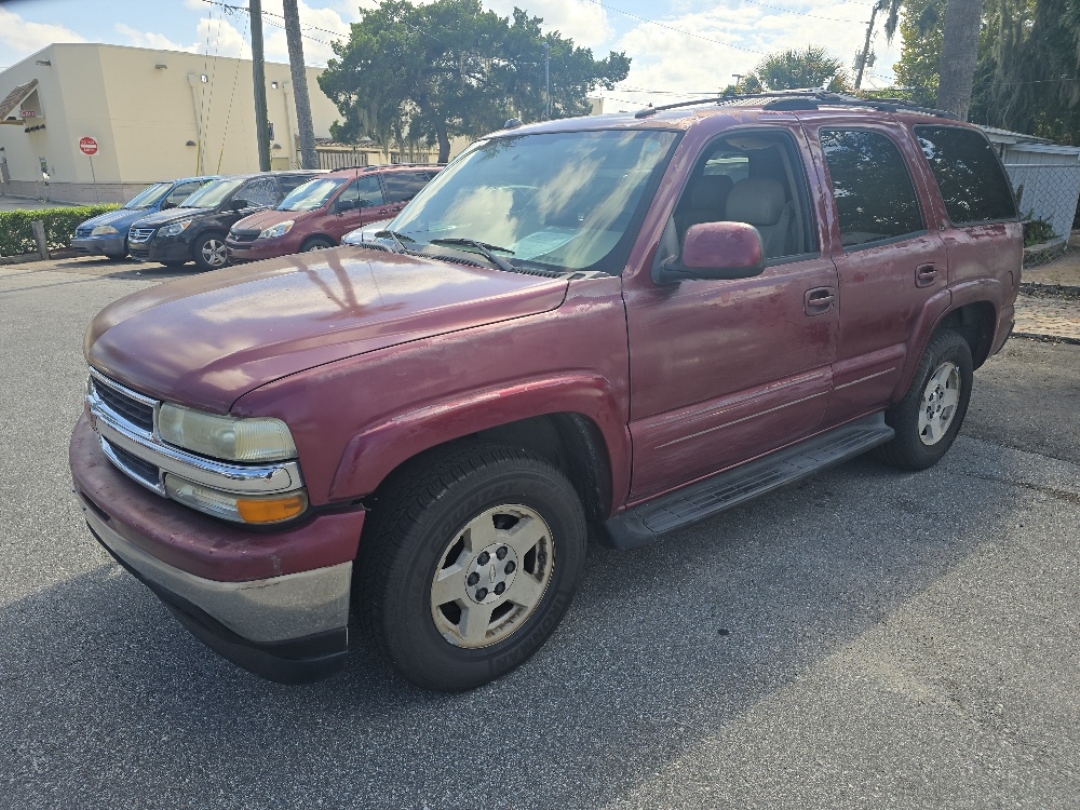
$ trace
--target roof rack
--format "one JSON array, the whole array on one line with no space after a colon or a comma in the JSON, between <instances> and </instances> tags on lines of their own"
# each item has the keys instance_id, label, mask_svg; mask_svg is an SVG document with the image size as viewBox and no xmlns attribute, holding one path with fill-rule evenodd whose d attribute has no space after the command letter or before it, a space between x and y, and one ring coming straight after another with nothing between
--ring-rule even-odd
<instances>
[{"instance_id":1,"label":"roof rack","mask_svg":"<svg viewBox=\"0 0 1080 810\"><path fill-rule=\"evenodd\" d=\"M886 112L908 111L922 113L952 120L960 120L958 116L943 110L912 104L900 99L890 98L863 98L816 89L797 89L738 95L724 95L707 98L702 98L642 109L635 113L635 118L646 118L658 112L666 110L708 104L737 106L740 102L755 100L768 100L760 106L766 109L781 110L817 109L819 105L863 107Z\"/></svg>"}]
</instances>

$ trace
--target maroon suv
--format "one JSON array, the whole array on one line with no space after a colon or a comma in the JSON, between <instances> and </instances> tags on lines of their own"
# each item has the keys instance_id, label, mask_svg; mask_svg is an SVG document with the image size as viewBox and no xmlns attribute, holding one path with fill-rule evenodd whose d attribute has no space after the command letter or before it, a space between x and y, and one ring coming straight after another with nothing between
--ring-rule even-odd
<instances>
[{"instance_id":1,"label":"maroon suv","mask_svg":"<svg viewBox=\"0 0 1080 810\"><path fill-rule=\"evenodd\" d=\"M437 174L441 166L400 164L340 170L316 178L294 190L275 209L260 211L237 222L230 230L226 242L230 260L236 263L328 248L340 244L342 236L369 223L392 218Z\"/></svg>"},{"instance_id":2,"label":"maroon suv","mask_svg":"<svg viewBox=\"0 0 1080 810\"><path fill-rule=\"evenodd\" d=\"M587 536L626 550L872 448L901 469L920 470L940 460L958 433L971 395L973 373L1009 336L1023 257L1013 193L993 149L978 129L929 111L818 93L801 93L550 122L495 133L474 144L422 191L375 242L236 268L155 286L110 305L91 324L84 344L90 371L86 409L72 436L70 460L78 497L92 532L117 560L149 586L197 636L229 659L269 677L290 682L317 677L343 666L353 605L361 628L406 676L429 689L461 690L487 682L526 660L559 624L581 580Z\"/></svg>"}]
</instances>

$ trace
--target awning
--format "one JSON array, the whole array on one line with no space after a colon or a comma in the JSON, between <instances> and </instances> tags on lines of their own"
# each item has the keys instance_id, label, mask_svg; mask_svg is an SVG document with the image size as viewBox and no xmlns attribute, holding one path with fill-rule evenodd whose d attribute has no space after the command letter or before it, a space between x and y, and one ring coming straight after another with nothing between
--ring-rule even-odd
<instances>
[{"instance_id":1,"label":"awning","mask_svg":"<svg viewBox=\"0 0 1080 810\"><path fill-rule=\"evenodd\" d=\"M22 125L24 121L20 120L9 122L7 120L10 115L38 86L38 79L35 78L24 84L16 86L0 103L0 123L8 123Z\"/></svg>"}]
</instances>

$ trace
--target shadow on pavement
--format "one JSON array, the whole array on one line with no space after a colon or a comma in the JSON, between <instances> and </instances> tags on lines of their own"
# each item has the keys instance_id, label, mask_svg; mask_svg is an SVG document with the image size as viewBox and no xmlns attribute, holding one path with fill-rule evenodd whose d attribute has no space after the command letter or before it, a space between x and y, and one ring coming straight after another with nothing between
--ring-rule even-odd
<instances>
[{"instance_id":1,"label":"shadow on pavement","mask_svg":"<svg viewBox=\"0 0 1080 810\"><path fill-rule=\"evenodd\" d=\"M916 475L895 473L864 457L632 553L592 547L581 591L562 627L534 659L495 684L456 697L422 692L398 677L355 641L346 672L308 687L285 687L260 680L223 661L192 639L144 587L111 563L9 605L0 612L0 745L8 764L0 770L0 790L14 806L122 807L196 807L580 807L597 807L615 800L889 615L983 545L998 541L1015 505L1016 489L984 479L989 460L1007 456L963 440L937 469Z\"/></svg>"}]
</instances>

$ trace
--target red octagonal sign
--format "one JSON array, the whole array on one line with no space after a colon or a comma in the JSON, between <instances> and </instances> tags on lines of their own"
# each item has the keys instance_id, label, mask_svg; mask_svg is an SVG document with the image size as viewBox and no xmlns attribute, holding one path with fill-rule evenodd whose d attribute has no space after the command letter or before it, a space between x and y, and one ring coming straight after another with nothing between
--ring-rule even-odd
<instances>
[{"instance_id":1,"label":"red octagonal sign","mask_svg":"<svg viewBox=\"0 0 1080 810\"><path fill-rule=\"evenodd\" d=\"M99 148L97 142L94 138L87 136L80 138L79 147L81 151L89 156L95 155Z\"/></svg>"}]
</instances>

